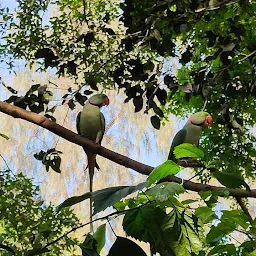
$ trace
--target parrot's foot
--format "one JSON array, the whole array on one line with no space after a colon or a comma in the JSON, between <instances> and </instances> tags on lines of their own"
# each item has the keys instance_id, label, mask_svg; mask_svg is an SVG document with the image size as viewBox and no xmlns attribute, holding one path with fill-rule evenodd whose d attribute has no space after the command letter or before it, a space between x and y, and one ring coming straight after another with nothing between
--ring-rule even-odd
<instances>
[{"instance_id":1,"label":"parrot's foot","mask_svg":"<svg viewBox=\"0 0 256 256\"><path fill-rule=\"evenodd\" d=\"M101 170L98 164L97 165L97 161L96 160L95 166L98 171L102 171Z\"/></svg>"},{"instance_id":2,"label":"parrot's foot","mask_svg":"<svg viewBox=\"0 0 256 256\"><path fill-rule=\"evenodd\" d=\"M96 161L95 166L98 171L102 171L101 170L98 164L97 163ZM88 163L86 167L84 170L85 172L87 170L89 166L88 167Z\"/></svg>"}]
</instances>

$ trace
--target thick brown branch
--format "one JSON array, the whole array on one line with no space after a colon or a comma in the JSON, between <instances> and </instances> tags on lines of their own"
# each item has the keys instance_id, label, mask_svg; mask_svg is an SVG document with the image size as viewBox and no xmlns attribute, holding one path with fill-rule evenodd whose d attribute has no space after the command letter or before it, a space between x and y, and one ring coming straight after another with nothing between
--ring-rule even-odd
<instances>
[{"instance_id":1,"label":"thick brown branch","mask_svg":"<svg viewBox=\"0 0 256 256\"><path fill-rule=\"evenodd\" d=\"M93 142L53 122L47 118L38 114L30 112L20 108L9 104L5 102L0 102L0 111L16 118L20 118L45 128L55 134L60 136L65 139L73 143L84 147L90 151L121 165L134 170L139 173L145 175L149 175L153 168L153 167L146 165L122 155L112 151ZM228 190L230 196L239 197L256 197L256 189L248 191L241 189L230 189L223 187L213 186L205 184L196 183L189 181L184 181L183 187L189 190L198 192L207 190L214 191ZM182 179L175 176L169 176L166 180L178 183L182 183Z\"/></svg>"}]
</instances>

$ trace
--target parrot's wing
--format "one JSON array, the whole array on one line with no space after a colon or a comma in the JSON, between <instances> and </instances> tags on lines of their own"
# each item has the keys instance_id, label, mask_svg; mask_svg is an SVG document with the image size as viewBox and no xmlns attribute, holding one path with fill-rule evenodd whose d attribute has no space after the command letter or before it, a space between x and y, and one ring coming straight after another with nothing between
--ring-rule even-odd
<instances>
[{"instance_id":1,"label":"parrot's wing","mask_svg":"<svg viewBox=\"0 0 256 256\"><path fill-rule=\"evenodd\" d=\"M105 132L105 118L103 114L101 112L100 115L101 121L102 133L102 137L99 142L101 145L101 142Z\"/></svg>"},{"instance_id":2,"label":"parrot's wing","mask_svg":"<svg viewBox=\"0 0 256 256\"><path fill-rule=\"evenodd\" d=\"M81 135L80 128L80 124L81 112L79 112L76 119L76 128L79 135Z\"/></svg>"},{"instance_id":3,"label":"parrot's wing","mask_svg":"<svg viewBox=\"0 0 256 256\"><path fill-rule=\"evenodd\" d=\"M183 143L184 143L185 139L186 139L187 131L187 130L183 128L183 129L180 130L175 136L172 143L170 151L168 157L169 160L171 160L175 159L174 152L174 148L179 145Z\"/></svg>"}]
</instances>

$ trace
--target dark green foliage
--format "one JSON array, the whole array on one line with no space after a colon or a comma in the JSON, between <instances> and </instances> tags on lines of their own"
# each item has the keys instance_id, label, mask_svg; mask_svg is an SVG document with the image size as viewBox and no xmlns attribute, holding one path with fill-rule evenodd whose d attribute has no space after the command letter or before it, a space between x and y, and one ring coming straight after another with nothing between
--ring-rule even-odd
<instances>
[{"instance_id":1,"label":"dark green foliage","mask_svg":"<svg viewBox=\"0 0 256 256\"><path fill-rule=\"evenodd\" d=\"M38 255L44 252L46 253L43 255L59 255L66 251L72 252L77 241L65 235L61 240L50 245L50 243L65 233L69 229L73 228L79 225L79 221L69 209L64 209L56 214L53 205L47 205L39 196L39 188L33 185L31 180L27 179L22 173L15 176L11 175L10 171L0 172L0 221L1 225L0 236L1 240L0 251L0 255L11 255L10 252L15 253L15 255Z\"/></svg>"},{"instance_id":2,"label":"dark green foliage","mask_svg":"<svg viewBox=\"0 0 256 256\"><path fill-rule=\"evenodd\" d=\"M50 167L56 172L59 173L61 173L60 166L61 162L61 158L60 155L62 152L57 150L54 148L50 149L49 148L46 152L42 150L38 153L34 154L34 157L38 160L42 161L43 165L45 165L47 173L49 171Z\"/></svg>"},{"instance_id":3,"label":"dark green foliage","mask_svg":"<svg viewBox=\"0 0 256 256\"><path fill-rule=\"evenodd\" d=\"M119 256L120 254L123 256L128 256L132 255L141 256L146 256L146 254L137 244L130 240L126 238L118 236L115 242L110 249L108 256Z\"/></svg>"}]
</instances>

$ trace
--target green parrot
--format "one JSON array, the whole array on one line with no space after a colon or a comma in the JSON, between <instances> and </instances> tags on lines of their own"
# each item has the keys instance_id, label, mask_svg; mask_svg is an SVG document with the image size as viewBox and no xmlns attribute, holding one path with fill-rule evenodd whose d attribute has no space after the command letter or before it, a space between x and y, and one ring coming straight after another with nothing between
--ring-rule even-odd
<instances>
[{"instance_id":1,"label":"green parrot","mask_svg":"<svg viewBox=\"0 0 256 256\"><path fill-rule=\"evenodd\" d=\"M96 94L90 98L84 106L82 112L79 112L77 117L76 124L78 134L97 143L101 144L102 139L105 131L105 120L104 116L100 111L101 106L109 105L109 98L104 94ZM94 191L93 190L93 178L95 166L99 171L99 167L96 161L96 154L92 153L93 152L87 151L84 147L84 150L87 156L88 162L87 168L89 169L89 174L90 192ZM90 221L92 221L92 201L90 198ZM93 232L93 226L91 222L91 232Z\"/></svg>"},{"instance_id":2,"label":"green parrot","mask_svg":"<svg viewBox=\"0 0 256 256\"><path fill-rule=\"evenodd\" d=\"M201 111L191 115L188 119L187 123L185 125L175 136L172 143L168 158L170 160L174 160L175 162L174 148L179 145L184 143L188 143L193 144L197 146L199 143L200 136L202 128L202 127L207 126L212 124L213 120L212 116L208 113L203 111Z\"/></svg>"}]
</instances>

